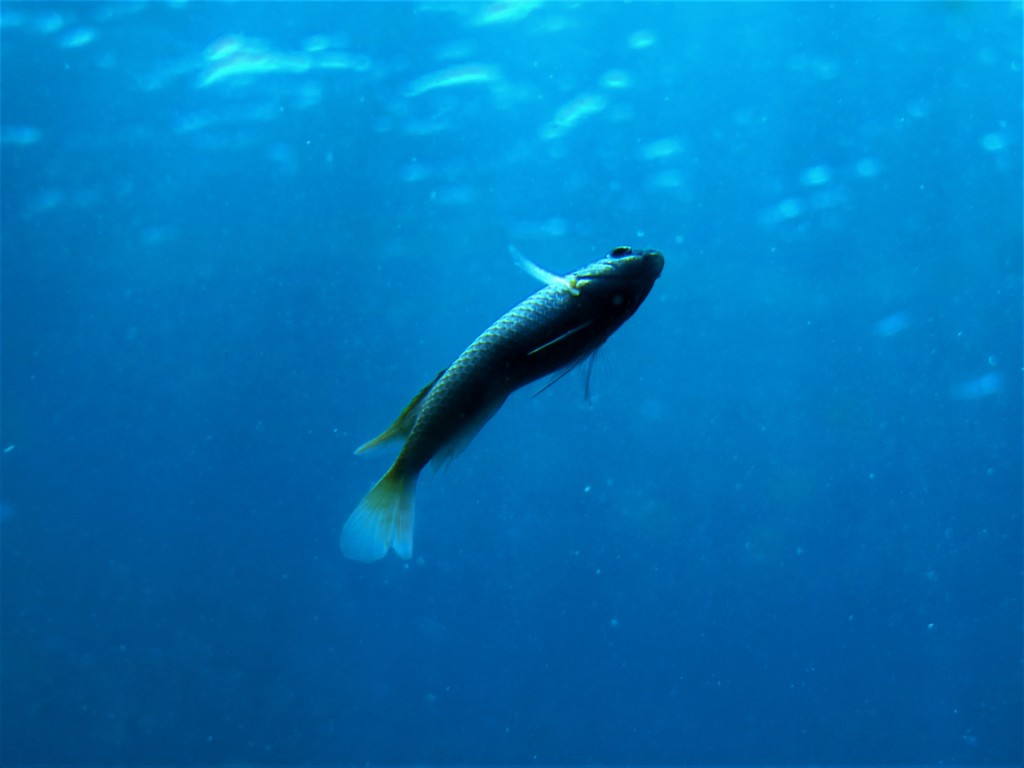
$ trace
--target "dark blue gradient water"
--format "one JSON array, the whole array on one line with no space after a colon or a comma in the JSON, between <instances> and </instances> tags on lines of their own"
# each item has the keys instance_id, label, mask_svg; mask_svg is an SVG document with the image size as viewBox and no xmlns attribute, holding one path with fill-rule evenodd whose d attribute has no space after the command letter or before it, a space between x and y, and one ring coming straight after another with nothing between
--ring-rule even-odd
<instances>
[{"instance_id":1,"label":"dark blue gradient water","mask_svg":"<svg viewBox=\"0 0 1024 768\"><path fill-rule=\"evenodd\" d=\"M1019 763L1022 757L1021 3L681 4L3 3L2 17L2 754L4 765L626 763ZM339 553L341 523L389 461L352 455L495 318L538 287L514 266L509 247L563 273L620 245L662 249L667 265L649 300L601 352L587 405L581 375L515 395L448 471L420 481L414 558L359 565Z\"/></svg>"}]
</instances>

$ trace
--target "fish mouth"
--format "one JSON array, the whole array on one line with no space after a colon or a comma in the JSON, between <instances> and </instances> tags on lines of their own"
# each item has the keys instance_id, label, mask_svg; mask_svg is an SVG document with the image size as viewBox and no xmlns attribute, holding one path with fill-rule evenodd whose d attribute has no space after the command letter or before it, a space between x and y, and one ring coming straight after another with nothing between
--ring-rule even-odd
<instances>
[{"instance_id":1,"label":"fish mouth","mask_svg":"<svg viewBox=\"0 0 1024 768\"><path fill-rule=\"evenodd\" d=\"M656 278L660 276L663 270L664 264L664 256L660 251L654 250L647 250L642 252L642 256L649 262Z\"/></svg>"}]
</instances>

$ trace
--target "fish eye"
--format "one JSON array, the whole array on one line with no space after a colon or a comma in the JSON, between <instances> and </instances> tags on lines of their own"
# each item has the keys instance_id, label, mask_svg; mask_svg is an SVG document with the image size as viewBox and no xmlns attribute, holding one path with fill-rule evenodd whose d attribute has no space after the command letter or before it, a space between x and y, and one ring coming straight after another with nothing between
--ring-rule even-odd
<instances>
[{"instance_id":1,"label":"fish eye","mask_svg":"<svg viewBox=\"0 0 1024 768\"><path fill-rule=\"evenodd\" d=\"M610 256L614 258L620 258L632 254L632 248L628 246L620 246L615 248L610 252Z\"/></svg>"}]
</instances>

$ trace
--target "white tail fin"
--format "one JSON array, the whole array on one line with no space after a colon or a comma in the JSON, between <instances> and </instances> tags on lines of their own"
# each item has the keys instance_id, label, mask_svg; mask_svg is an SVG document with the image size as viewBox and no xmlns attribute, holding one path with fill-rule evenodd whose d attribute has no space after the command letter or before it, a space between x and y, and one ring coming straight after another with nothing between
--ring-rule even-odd
<instances>
[{"instance_id":1,"label":"white tail fin","mask_svg":"<svg viewBox=\"0 0 1024 768\"><path fill-rule=\"evenodd\" d=\"M398 555L405 559L411 559L413 544L414 494L417 475L404 474L392 467L363 499L347 520L341 534L341 548L346 557L369 563L385 556L389 548L393 548Z\"/></svg>"}]
</instances>

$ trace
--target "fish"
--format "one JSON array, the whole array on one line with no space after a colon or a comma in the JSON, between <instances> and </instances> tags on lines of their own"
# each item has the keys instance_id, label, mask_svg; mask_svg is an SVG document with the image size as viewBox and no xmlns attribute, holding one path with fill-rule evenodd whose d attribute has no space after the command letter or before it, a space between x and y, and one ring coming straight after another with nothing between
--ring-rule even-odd
<instances>
[{"instance_id":1,"label":"fish","mask_svg":"<svg viewBox=\"0 0 1024 768\"><path fill-rule=\"evenodd\" d=\"M518 264L529 274L543 282L544 286L500 317L413 398L390 427L355 450L358 455L401 440L403 445L392 465L355 508L343 526L340 542L343 555L356 561L371 562L382 558L391 550L406 561L413 556L414 492L419 475L428 463L443 466L463 450L515 390L551 374L562 375L589 358L642 305L665 266L662 252L619 246L600 259L563 276L548 271L512 250Z\"/></svg>"}]
</instances>

